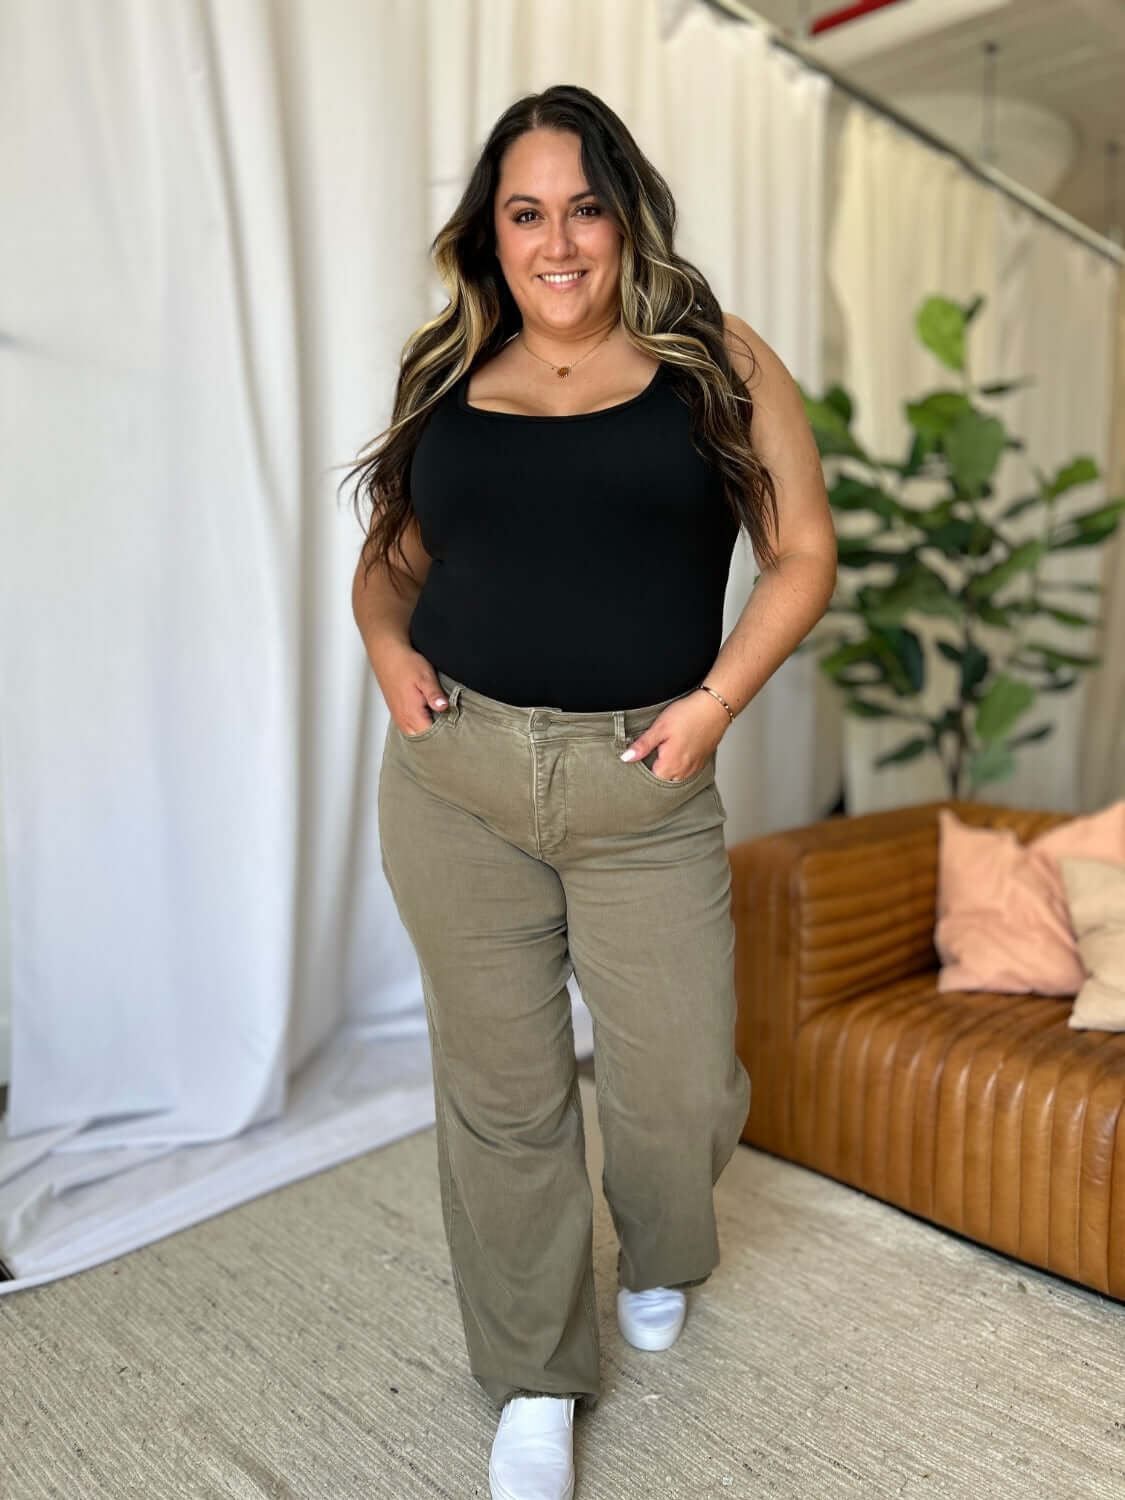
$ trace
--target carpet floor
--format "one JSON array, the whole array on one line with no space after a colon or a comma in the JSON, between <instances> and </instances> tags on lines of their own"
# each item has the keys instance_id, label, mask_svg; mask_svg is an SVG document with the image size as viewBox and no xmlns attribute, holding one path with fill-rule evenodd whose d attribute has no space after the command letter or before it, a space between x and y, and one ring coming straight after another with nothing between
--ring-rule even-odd
<instances>
[{"instance_id":1,"label":"carpet floor","mask_svg":"<svg viewBox=\"0 0 1125 1500\"><path fill-rule=\"evenodd\" d=\"M591 1077L580 1080L596 1213L595 1240L604 1387L599 1408L575 1421L576 1500L664 1497L949 1497L990 1500L1125 1496L1125 1306L964 1240L840 1183L741 1145L715 1188L722 1261L705 1286L688 1291L688 1319L676 1345L656 1354L624 1343L614 1320L616 1239L600 1188L601 1149ZM433 1127L80 1274L0 1299L0 1497L12 1500L345 1500L488 1499L487 1464L497 1417L469 1372L441 1220Z\"/></svg>"}]
</instances>

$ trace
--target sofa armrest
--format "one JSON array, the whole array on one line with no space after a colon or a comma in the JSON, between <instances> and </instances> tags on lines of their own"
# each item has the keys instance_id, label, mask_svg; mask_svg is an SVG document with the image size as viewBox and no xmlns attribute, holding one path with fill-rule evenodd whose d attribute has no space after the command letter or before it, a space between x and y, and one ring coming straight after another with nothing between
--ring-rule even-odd
<instances>
[{"instance_id":1,"label":"sofa armrest","mask_svg":"<svg viewBox=\"0 0 1125 1500\"><path fill-rule=\"evenodd\" d=\"M963 821L982 826L1011 826L1022 841L1068 816L947 799L887 811L833 817L798 828L760 836L731 847L732 911L736 932L737 1050L752 1077L754 1098L745 1138L784 1153L788 1147L789 1066L797 1032L817 1012L913 974L937 971L940 963L933 942L936 913L939 808L950 807Z\"/></svg>"}]
</instances>

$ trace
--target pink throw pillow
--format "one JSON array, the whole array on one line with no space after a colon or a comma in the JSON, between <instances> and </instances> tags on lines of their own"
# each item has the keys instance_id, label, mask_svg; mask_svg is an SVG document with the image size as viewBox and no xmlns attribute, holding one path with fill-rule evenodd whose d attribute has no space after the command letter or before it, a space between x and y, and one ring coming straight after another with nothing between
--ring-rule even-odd
<instances>
[{"instance_id":1,"label":"pink throw pillow","mask_svg":"<svg viewBox=\"0 0 1125 1500\"><path fill-rule=\"evenodd\" d=\"M979 828L964 823L948 808L939 809L939 851L937 911L934 940L941 962L938 991L974 990L1051 995L1076 995L1085 978L1058 860L1066 855L1093 858L1125 865L1125 803L1124 799L1098 812L1073 818L1021 846L1012 830Z\"/></svg>"}]
</instances>

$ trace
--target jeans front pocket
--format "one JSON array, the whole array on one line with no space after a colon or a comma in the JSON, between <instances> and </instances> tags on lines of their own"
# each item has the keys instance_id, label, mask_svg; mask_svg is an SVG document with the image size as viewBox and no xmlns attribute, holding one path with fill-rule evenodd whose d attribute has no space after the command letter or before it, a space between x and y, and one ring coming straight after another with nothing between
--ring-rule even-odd
<instances>
[{"instance_id":1,"label":"jeans front pocket","mask_svg":"<svg viewBox=\"0 0 1125 1500\"><path fill-rule=\"evenodd\" d=\"M407 733L400 728L392 721L396 732L401 740L408 744L413 744L433 736L442 728L443 724L454 716L452 708L448 707L445 709L436 711L433 722L427 729L414 733Z\"/></svg>"},{"instance_id":2,"label":"jeans front pocket","mask_svg":"<svg viewBox=\"0 0 1125 1500\"><path fill-rule=\"evenodd\" d=\"M712 753L700 768L690 776L682 779L672 779L659 776L645 763L648 756L632 763L633 767L649 782L665 788L684 788L703 780L709 772L714 770L714 754ZM650 756L657 756L658 750L650 751Z\"/></svg>"}]
</instances>

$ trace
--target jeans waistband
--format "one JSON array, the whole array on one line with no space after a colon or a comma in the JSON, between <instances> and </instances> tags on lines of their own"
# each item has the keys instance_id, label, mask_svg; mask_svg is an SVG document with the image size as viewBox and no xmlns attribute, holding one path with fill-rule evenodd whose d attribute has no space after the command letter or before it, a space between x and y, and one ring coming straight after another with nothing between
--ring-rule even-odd
<instances>
[{"instance_id":1,"label":"jeans waistband","mask_svg":"<svg viewBox=\"0 0 1125 1500\"><path fill-rule=\"evenodd\" d=\"M510 704L490 697L468 687L438 668L437 676L449 701L449 711L456 718L464 708L500 726L522 732L529 732L534 729L550 729L580 736L609 736L633 738L649 727L666 707L695 691L695 687L656 703L626 709L585 711L571 711L545 705L526 706Z\"/></svg>"}]
</instances>

